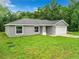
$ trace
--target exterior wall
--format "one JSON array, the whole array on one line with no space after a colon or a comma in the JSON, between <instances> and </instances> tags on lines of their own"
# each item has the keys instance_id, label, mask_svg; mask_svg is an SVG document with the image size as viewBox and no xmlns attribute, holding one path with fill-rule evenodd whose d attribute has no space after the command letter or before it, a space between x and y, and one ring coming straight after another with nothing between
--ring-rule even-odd
<instances>
[{"instance_id":1,"label":"exterior wall","mask_svg":"<svg viewBox=\"0 0 79 59\"><path fill-rule=\"evenodd\" d=\"M67 26L56 26L55 34L58 35L66 35L67 33Z\"/></svg>"},{"instance_id":2,"label":"exterior wall","mask_svg":"<svg viewBox=\"0 0 79 59\"><path fill-rule=\"evenodd\" d=\"M55 33L55 27L53 26L48 26L47 28L46 26L47 35L54 35Z\"/></svg>"},{"instance_id":3,"label":"exterior wall","mask_svg":"<svg viewBox=\"0 0 79 59\"><path fill-rule=\"evenodd\" d=\"M21 36L33 35L38 34L47 35L45 34L50 35L66 35L67 33L67 26L59 26L53 27L55 26L48 26L46 27L42 26L44 27L39 27L39 32L35 32L34 26L23 26L23 30L22 28L23 32L22 34L16 34L16 26L6 26L5 29L6 34L10 37Z\"/></svg>"},{"instance_id":4,"label":"exterior wall","mask_svg":"<svg viewBox=\"0 0 79 59\"><path fill-rule=\"evenodd\" d=\"M63 21L61 21L57 23L56 26L67 26L67 24Z\"/></svg>"},{"instance_id":5,"label":"exterior wall","mask_svg":"<svg viewBox=\"0 0 79 59\"><path fill-rule=\"evenodd\" d=\"M40 34L42 34L42 26L40 26Z\"/></svg>"},{"instance_id":6,"label":"exterior wall","mask_svg":"<svg viewBox=\"0 0 79 59\"><path fill-rule=\"evenodd\" d=\"M42 35L46 35L46 26L43 26L42 29Z\"/></svg>"},{"instance_id":7,"label":"exterior wall","mask_svg":"<svg viewBox=\"0 0 79 59\"><path fill-rule=\"evenodd\" d=\"M56 35L55 34L56 27L54 25L52 28L52 35Z\"/></svg>"},{"instance_id":8,"label":"exterior wall","mask_svg":"<svg viewBox=\"0 0 79 59\"><path fill-rule=\"evenodd\" d=\"M55 30L56 28L55 32L55 35L66 35L67 33L67 24L63 21L58 22L55 26L56 26Z\"/></svg>"},{"instance_id":9,"label":"exterior wall","mask_svg":"<svg viewBox=\"0 0 79 59\"><path fill-rule=\"evenodd\" d=\"M47 34L48 35L66 35L67 33L67 26L50 26L52 27L48 27L46 28Z\"/></svg>"},{"instance_id":10,"label":"exterior wall","mask_svg":"<svg viewBox=\"0 0 79 59\"><path fill-rule=\"evenodd\" d=\"M40 34L40 26L39 28L39 32L35 32L35 31L34 27L28 26L24 26L24 35L31 35Z\"/></svg>"},{"instance_id":11,"label":"exterior wall","mask_svg":"<svg viewBox=\"0 0 79 59\"><path fill-rule=\"evenodd\" d=\"M5 29L6 34L10 37L21 36L31 35L40 34L40 26L39 28L39 32L35 32L34 26L22 26L22 32L24 33L20 34L17 34L16 31L16 26L6 26Z\"/></svg>"},{"instance_id":12,"label":"exterior wall","mask_svg":"<svg viewBox=\"0 0 79 59\"><path fill-rule=\"evenodd\" d=\"M47 32L46 30L46 26L41 26L40 29L40 34L44 35L48 34L45 32Z\"/></svg>"},{"instance_id":13,"label":"exterior wall","mask_svg":"<svg viewBox=\"0 0 79 59\"><path fill-rule=\"evenodd\" d=\"M15 26L6 26L5 29L6 34L10 37L15 36Z\"/></svg>"},{"instance_id":14,"label":"exterior wall","mask_svg":"<svg viewBox=\"0 0 79 59\"><path fill-rule=\"evenodd\" d=\"M52 27L46 27L46 31L47 35L52 35L52 31L51 33L52 30Z\"/></svg>"}]
</instances>

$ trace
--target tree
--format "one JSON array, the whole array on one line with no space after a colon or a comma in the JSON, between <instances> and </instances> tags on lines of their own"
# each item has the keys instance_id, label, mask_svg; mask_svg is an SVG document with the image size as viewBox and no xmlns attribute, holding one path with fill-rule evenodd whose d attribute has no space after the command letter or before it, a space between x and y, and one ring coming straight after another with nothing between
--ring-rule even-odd
<instances>
[{"instance_id":1,"label":"tree","mask_svg":"<svg viewBox=\"0 0 79 59\"><path fill-rule=\"evenodd\" d=\"M4 24L3 19L5 17L9 10L5 7L0 6L0 31L1 31L5 30L3 28Z\"/></svg>"},{"instance_id":2,"label":"tree","mask_svg":"<svg viewBox=\"0 0 79 59\"><path fill-rule=\"evenodd\" d=\"M5 29L5 24L6 24L13 21L17 20L16 14L13 13L9 11L9 9L5 7L0 6L0 31L4 31Z\"/></svg>"},{"instance_id":3,"label":"tree","mask_svg":"<svg viewBox=\"0 0 79 59\"><path fill-rule=\"evenodd\" d=\"M77 0L70 0L70 3L69 8L71 8L72 12L71 17L72 21L72 25L71 23L72 27L72 31L79 31L79 1Z\"/></svg>"}]
</instances>

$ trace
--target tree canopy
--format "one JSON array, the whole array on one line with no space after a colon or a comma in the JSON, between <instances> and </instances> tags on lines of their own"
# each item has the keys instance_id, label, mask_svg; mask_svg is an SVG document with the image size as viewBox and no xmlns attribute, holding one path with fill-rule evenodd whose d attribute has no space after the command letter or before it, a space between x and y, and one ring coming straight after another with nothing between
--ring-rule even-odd
<instances>
[{"instance_id":1,"label":"tree canopy","mask_svg":"<svg viewBox=\"0 0 79 59\"><path fill-rule=\"evenodd\" d=\"M79 31L79 1L75 0L69 0L69 2L70 2L68 6L64 6L60 5L57 4L57 0L51 0L51 3L41 8L38 8L38 10L33 12L21 12L19 11L15 13L11 12L8 8L0 6L0 31L4 31L5 29L4 28L4 24L17 20L23 18L34 18L35 19L36 18L41 19L54 20L61 20L62 19L66 21L69 25L68 30L71 31Z\"/></svg>"}]
</instances>

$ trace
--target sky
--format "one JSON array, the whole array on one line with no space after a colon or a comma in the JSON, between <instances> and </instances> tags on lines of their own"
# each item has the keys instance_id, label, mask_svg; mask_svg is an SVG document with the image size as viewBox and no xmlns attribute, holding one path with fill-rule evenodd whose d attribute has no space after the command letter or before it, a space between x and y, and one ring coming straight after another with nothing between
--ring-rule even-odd
<instances>
[{"instance_id":1,"label":"sky","mask_svg":"<svg viewBox=\"0 0 79 59\"><path fill-rule=\"evenodd\" d=\"M50 3L52 1L50 0L0 0L0 5L5 6L7 6L10 10L14 12L21 11L28 11L32 12L36 10L37 10L38 7L42 7ZM59 5L66 6L68 5L68 0L57 0L57 2Z\"/></svg>"}]
</instances>

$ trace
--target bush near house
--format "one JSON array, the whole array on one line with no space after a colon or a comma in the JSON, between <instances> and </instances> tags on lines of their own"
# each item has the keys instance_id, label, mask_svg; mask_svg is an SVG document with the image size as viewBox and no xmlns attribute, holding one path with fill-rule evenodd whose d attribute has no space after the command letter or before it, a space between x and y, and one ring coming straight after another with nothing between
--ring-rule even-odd
<instances>
[{"instance_id":1,"label":"bush near house","mask_svg":"<svg viewBox=\"0 0 79 59\"><path fill-rule=\"evenodd\" d=\"M79 59L79 39L71 38L56 36L58 37L53 36L55 37L49 36L36 35L23 37L18 37L10 38L5 35L5 33L0 33L0 59Z\"/></svg>"}]
</instances>

